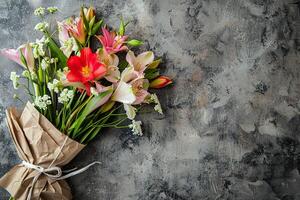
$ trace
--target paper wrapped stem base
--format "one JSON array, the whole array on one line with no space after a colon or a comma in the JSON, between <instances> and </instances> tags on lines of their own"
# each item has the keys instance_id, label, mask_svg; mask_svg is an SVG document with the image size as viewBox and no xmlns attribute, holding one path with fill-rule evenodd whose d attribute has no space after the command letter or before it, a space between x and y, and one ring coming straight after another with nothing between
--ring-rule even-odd
<instances>
[{"instance_id":1,"label":"paper wrapped stem base","mask_svg":"<svg viewBox=\"0 0 300 200\"><path fill-rule=\"evenodd\" d=\"M27 103L24 109L20 114L15 108L11 108L6 111L8 126L14 143L20 159L33 164L47 168L55 160L52 166L57 166L61 167L69 163L85 146L69 138L58 130L40 113L36 110L32 104ZM34 170L26 168L21 164L15 166L0 179L0 186L4 188L17 200L26 200L29 191L32 186L32 181L38 172ZM73 198L68 184L63 180L55 181L44 175L41 175L37 181L33 188L32 197L33 200L69 200Z\"/></svg>"}]
</instances>

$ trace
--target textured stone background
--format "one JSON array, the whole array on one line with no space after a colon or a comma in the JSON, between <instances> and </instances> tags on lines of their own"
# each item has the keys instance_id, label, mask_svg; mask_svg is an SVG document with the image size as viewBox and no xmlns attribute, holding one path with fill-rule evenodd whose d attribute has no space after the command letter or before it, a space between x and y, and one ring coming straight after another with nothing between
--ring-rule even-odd
<instances>
[{"instance_id":1,"label":"textured stone background","mask_svg":"<svg viewBox=\"0 0 300 200\"><path fill-rule=\"evenodd\" d=\"M126 18L133 21L127 31L137 38L146 40L145 48L154 50L157 56L163 56L165 72L177 81L173 87L159 92L165 112L165 116L160 116L154 113L139 116L144 122L145 137L133 137L129 131L107 131L85 149L71 165L82 166L94 160L100 160L104 164L69 180L76 200L86 199L91 200L107 199L112 200L226 200L293 200L300 199L300 177L299 173L300 159L299 133L300 129L300 80L299 76L300 24L300 4L295 0L130 0L123 1L113 0L80 1L62 0L50 1L32 0L0 0L0 48L9 47L16 47L25 42L35 39L39 35L32 30L38 19L31 14L36 6L57 5L63 13L58 14L59 19L78 13L79 8L83 3L96 5L98 15L103 16L110 25L117 26L120 13ZM11 69L21 71L18 66L1 57L0 62L0 159L0 176L19 161L4 122L5 108L13 105L22 106L12 99L14 92L9 77ZM0 190L1 200L8 198L7 192ZM24 91L18 91L21 96Z\"/></svg>"}]
</instances>

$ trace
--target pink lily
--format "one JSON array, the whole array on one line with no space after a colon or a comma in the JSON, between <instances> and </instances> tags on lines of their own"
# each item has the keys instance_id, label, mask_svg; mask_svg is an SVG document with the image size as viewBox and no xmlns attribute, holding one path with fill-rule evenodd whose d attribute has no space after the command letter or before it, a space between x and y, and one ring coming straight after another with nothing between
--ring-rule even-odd
<instances>
[{"instance_id":1,"label":"pink lily","mask_svg":"<svg viewBox=\"0 0 300 200\"><path fill-rule=\"evenodd\" d=\"M85 44L86 38L87 33L86 32L84 26L83 19L81 18L74 18L76 19L70 18L68 23L65 24L65 27L68 31L71 36L72 36L83 45Z\"/></svg>"},{"instance_id":2,"label":"pink lily","mask_svg":"<svg viewBox=\"0 0 300 200\"><path fill-rule=\"evenodd\" d=\"M21 51L26 61L27 66L31 72L32 71L34 70L34 58L32 50L32 47L28 43L22 45L16 49L1 49L0 51L0 55L2 55L13 61L26 68L26 64L21 61L20 53Z\"/></svg>"},{"instance_id":3,"label":"pink lily","mask_svg":"<svg viewBox=\"0 0 300 200\"><path fill-rule=\"evenodd\" d=\"M119 59L117 55L113 54L108 54L105 49L102 49L98 51L98 54L101 61L105 64L106 68L106 75L103 77L107 80L112 83L115 83L119 81L120 77L120 72L118 67L117 67L119 63Z\"/></svg>"},{"instance_id":4,"label":"pink lily","mask_svg":"<svg viewBox=\"0 0 300 200\"><path fill-rule=\"evenodd\" d=\"M109 54L115 53L129 49L124 44L128 37L129 36L124 36L116 35L116 33L112 31L113 32L109 32L106 28L103 27L102 29L103 35L97 36L103 47Z\"/></svg>"},{"instance_id":5,"label":"pink lily","mask_svg":"<svg viewBox=\"0 0 300 200\"><path fill-rule=\"evenodd\" d=\"M58 21L57 23L58 27L58 33L59 41L61 45L62 46L70 37L68 32L66 20L65 20L61 22Z\"/></svg>"},{"instance_id":6,"label":"pink lily","mask_svg":"<svg viewBox=\"0 0 300 200\"><path fill-rule=\"evenodd\" d=\"M57 22L58 26L58 30L59 34L58 33L59 41L61 46L60 48L67 57L69 57L73 51L77 51L78 50L78 46L74 38L70 36L67 27L68 27L67 23L68 24L67 20L65 20L61 22Z\"/></svg>"},{"instance_id":7,"label":"pink lily","mask_svg":"<svg viewBox=\"0 0 300 200\"><path fill-rule=\"evenodd\" d=\"M137 56L136 57L132 51L129 51L126 56L126 59L130 66L134 67L134 70L140 74L143 74L144 71L150 63L151 64L154 60L154 56L153 52L149 51L145 52L142 53Z\"/></svg>"},{"instance_id":8,"label":"pink lily","mask_svg":"<svg viewBox=\"0 0 300 200\"><path fill-rule=\"evenodd\" d=\"M120 102L125 104L134 105L143 103L146 98L149 94L147 90L149 85L149 84L148 80L138 76L136 72L132 66L130 66L123 71L121 75L121 78L112 96L112 100L115 101Z\"/></svg>"},{"instance_id":9,"label":"pink lily","mask_svg":"<svg viewBox=\"0 0 300 200\"><path fill-rule=\"evenodd\" d=\"M154 59L154 54L150 51L142 53L136 57L132 51L129 51L126 56L126 59L129 64L129 66L122 72L120 80L114 93L112 96L112 100L124 103L125 104L129 104L133 105L143 103L145 99L149 94L147 90L149 86L149 81L146 79L144 79L144 71L150 63L152 63Z\"/></svg>"},{"instance_id":10,"label":"pink lily","mask_svg":"<svg viewBox=\"0 0 300 200\"><path fill-rule=\"evenodd\" d=\"M149 81L146 79L137 79L131 82L131 83L133 90L134 95L136 96L136 100L131 104L134 105L140 104L144 102L146 98L149 94L147 90L149 86Z\"/></svg>"}]
</instances>

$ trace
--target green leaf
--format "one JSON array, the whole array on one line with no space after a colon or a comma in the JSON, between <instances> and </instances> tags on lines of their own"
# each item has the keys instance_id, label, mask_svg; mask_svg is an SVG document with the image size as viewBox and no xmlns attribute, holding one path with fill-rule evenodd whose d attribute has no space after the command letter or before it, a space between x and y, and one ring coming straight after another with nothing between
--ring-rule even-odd
<instances>
[{"instance_id":1,"label":"green leaf","mask_svg":"<svg viewBox=\"0 0 300 200\"><path fill-rule=\"evenodd\" d=\"M92 97L85 107L82 112L83 113L80 113L78 118L77 119L71 127L71 129L75 128L74 129L75 136L80 127L83 122L88 115L96 109L95 105L104 98L108 95L112 94L113 90L111 89L108 90L101 93L97 96Z\"/></svg>"},{"instance_id":2,"label":"green leaf","mask_svg":"<svg viewBox=\"0 0 300 200\"><path fill-rule=\"evenodd\" d=\"M57 45L52 38L48 36L49 41L48 45L51 51L52 55L52 57L57 57L61 63L63 67L64 65L65 67L67 60L67 58L61 50Z\"/></svg>"},{"instance_id":3,"label":"green leaf","mask_svg":"<svg viewBox=\"0 0 300 200\"><path fill-rule=\"evenodd\" d=\"M154 79L160 75L158 69L151 69L147 68L145 71L145 78L149 80L150 80Z\"/></svg>"},{"instance_id":4,"label":"green leaf","mask_svg":"<svg viewBox=\"0 0 300 200\"><path fill-rule=\"evenodd\" d=\"M92 112L100 106L104 104L105 103L103 103L99 105L99 102L103 100L106 96L111 95L113 91L113 89L108 89L108 90L101 93L96 96L93 97L87 105L83 112L85 113L86 111L86 115L90 114Z\"/></svg>"},{"instance_id":5,"label":"green leaf","mask_svg":"<svg viewBox=\"0 0 300 200\"><path fill-rule=\"evenodd\" d=\"M21 50L19 52L21 61L27 68L27 62Z\"/></svg>"},{"instance_id":6,"label":"green leaf","mask_svg":"<svg viewBox=\"0 0 300 200\"><path fill-rule=\"evenodd\" d=\"M89 30L89 24L84 13L84 10L83 9L85 8L81 7L81 14L85 27L86 30Z\"/></svg>"},{"instance_id":7,"label":"green leaf","mask_svg":"<svg viewBox=\"0 0 300 200\"><path fill-rule=\"evenodd\" d=\"M120 22L119 31L119 35L123 36L125 33L125 26L124 22L123 17L121 17Z\"/></svg>"},{"instance_id":8,"label":"green leaf","mask_svg":"<svg viewBox=\"0 0 300 200\"><path fill-rule=\"evenodd\" d=\"M92 32L92 28L94 24L95 20L95 16L94 16L89 23L89 34L90 36Z\"/></svg>"},{"instance_id":9,"label":"green leaf","mask_svg":"<svg viewBox=\"0 0 300 200\"><path fill-rule=\"evenodd\" d=\"M100 21L95 24L94 25L92 29L91 35L95 35L101 26L103 22L103 19L100 20Z\"/></svg>"},{"instance_id":10,"label":"green leaf","mask_svg":"<svg viewBox=\"0 0 300 200\"><path fill-rule=\"evenodd\" d=\"M129 20L125 25L125 29L127 26L130 22Z\"/></svg>"},{"instance_id":11,"label":"green leaf","mask_svg":"<svg viewBox=\"0 0 300 200\"><path fill-rule=\"evenodd\" d=\"M150 64L149 64L147 68L150 69L156 69L161 62L161 59L158 59L154 61Z\"/></svg>"},{"instance_id":12,"label":"green leaf","mask_svg":"<svg viewBox=\"0 0 300 200\"><path fill-rule=\"evenodd\" d=\"M135 39L131 40L126 43L131 46L135 46L133 47L139 46L143 44L143 42Z\"/></svg>"},{"instance_id":13,"label":"green leaf","mask_svg":"<svg viewBox=\"0 0 300 200\"><path fill-rule=\"evenodd\" d=\"M119 63L118 67L122 72L128 65L128 64L126 60L121 60Z\"/></svg>"},{"instance_id":14,"label":"green leaf","mask_svg":"<svg viewBox=\"0 0 300 200\"><path fill-rule=\"evenodd\" d=\"M81 138L80 143L84 144L84 143L86 144L98 134L102 127L97 127L95 131L95 128L90 128L92 129ZM86 139L89 137L90 137L90 140L89 138L87 142Z\"/></svg>"}]
</instances>

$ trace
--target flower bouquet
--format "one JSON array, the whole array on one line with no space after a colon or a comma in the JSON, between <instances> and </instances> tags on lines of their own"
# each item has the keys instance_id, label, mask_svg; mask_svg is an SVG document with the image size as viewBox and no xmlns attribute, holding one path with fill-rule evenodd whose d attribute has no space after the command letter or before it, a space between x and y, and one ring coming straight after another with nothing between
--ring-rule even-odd
<instances>
[{"instance_id":1,"label":"flower bouquet","mask_svg":"<svg viewBox=\"0 0 300 200\"><path fill-rule=\"evenodd\" d=\"M156 94L148 92L149 88L161 88L172 83L170 78L160 75L159 70L160 59L155 59L153 52L149 51L136 55L131 48L142 45L142 42L125 35L125 30L128 24L121 19L118 31L112 30L100 20L96 19L94 8L82 8L79 17L71 17L57 23L57 30L52 30L43 17L48 14L53 14L57 11L57 7L39 8L33 12L44 20L36 25L35 30L43 32L43 37L35 42L25 44L16 49L2 49L0 53L24 67L22 75L11 71L11 78L14 89L22 89L28 93L31 102L26 103L15 94L15 98L21 101L26 105L22 113L13 108L9 108L6 112L8 126L19 156L24 161L14 167L0 179L0 185L10 192L12 198L19 200L40 199L46 200L51 199L72 199L70 189L64 179L83 172L98 161L83 168L64 171L61 168L68 163L92 140L106 128L130 128L135 135L142 135L141 121L135 121L136 114L141 108L141 104L153 104L156 111L162 114L162 110Z\"/></svg>"}]
</instances>

